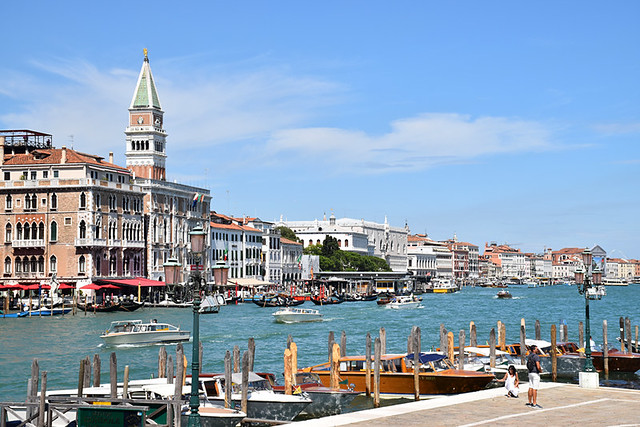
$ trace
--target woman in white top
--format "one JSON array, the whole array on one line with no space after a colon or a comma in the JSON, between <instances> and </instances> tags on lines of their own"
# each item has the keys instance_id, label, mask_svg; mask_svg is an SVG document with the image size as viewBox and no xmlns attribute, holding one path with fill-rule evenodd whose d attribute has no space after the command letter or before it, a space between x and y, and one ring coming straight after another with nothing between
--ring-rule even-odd
<instances>
[{"instance_id":1,"label":"woman in white top","mask_svg":"<svg viewBox=\"0 0 640 427\"><path fill-rule=\"evenodd\" d=\"M513 365L508 366L508 371L505 375L503 379L497 381L505 383L505 387L507 391L507 397L512 397L517 398L519 393L519 381L516 369Z\"/></svg>"}]
</instances>

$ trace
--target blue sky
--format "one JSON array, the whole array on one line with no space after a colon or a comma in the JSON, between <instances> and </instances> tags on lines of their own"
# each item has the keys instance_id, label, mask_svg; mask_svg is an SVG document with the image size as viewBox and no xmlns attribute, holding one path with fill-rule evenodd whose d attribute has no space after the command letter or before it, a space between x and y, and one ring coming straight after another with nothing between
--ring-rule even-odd
<instances>
[{"instance_id":1,"label":"blue sky","mask_svg":"<svg viewBox=\"0 0 640 427\"><path fill-rule=\"evenodd\" d=\"M164 126L168 134L167 178L212 189L214 210L229 214L300 220L329 216L361 218L402 227L407 221L413 233L427 233L435 239L457 238L483 246L486 241L506 242L525 251L599 244L614 257L639 258L640 90L640 25L640 3L635 1L591 2L366 1L104 2L4 2L0 68L0 129L31 129L54 134L54 144L105 156L113 150L117 163L124 165L124 135L130 102L146 47L165 114Z\"/></svg>"}]
</instances>

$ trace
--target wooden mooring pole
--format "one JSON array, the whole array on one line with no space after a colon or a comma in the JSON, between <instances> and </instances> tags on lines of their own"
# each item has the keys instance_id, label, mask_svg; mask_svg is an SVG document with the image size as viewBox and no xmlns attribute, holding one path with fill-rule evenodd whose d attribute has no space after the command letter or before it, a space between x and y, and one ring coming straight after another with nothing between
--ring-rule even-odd
<instances>
[{"instance_id":1,"label":"wooden mooring pole","mask_svg":"<svg viewBox=\"0 0 640 427\"><path fill-rule=\"evenodd\" d=\"M633 347L632 340L632 334L631 321L629 317L626 317L625 321L626 337L627 347L626 345L627 353L631 354L632 352L632 345Z\"/></svg>"},{"instance_id":2,"label":"wooden mooring pole","mask_svg":"<svg viewBox=\"0 0 640 427\"><path fill-rule=\"evenodd\" d=\"M224 403L226 408L230 408L232 405L232 361L231 352L227 350L225 356L224 361L225 389L224 387L225 395Z\"/></svg>"},{"instance_id":3,"label":"wooden mooring pole","mask_svg":"<svg viewBox=\"0 0 640 427\"><path fill-rule=\"evenodd\" d=\"M419 327L415 326L412 330L413 343L414 365L414 398L416 401L420 400L420 379L419 375L421 362L420 363L421 340L421 332Z\"/></svg>"},{"instance_id":4,"label":"wooden mooring pole","mask_svg":"<svg viewBox=\"0 0 640 427\"><path fill-rule=\"evenodd\" d=\"M381 349L381 354L386 354L387 350L386 341L386 331L384 327L381 327L379 332Z\"/></svg>"},{"instance_id":5,"label":"wooden mooring pole","mask_svg":"<svg viewBox=\"0 0 640 427\"><path fill-rule=\"evenodd\" d=\"M381 341L379 337L375 338L374 347L374 400L373 404L375 409L376 408L380 407L380 382L381 348Z\"/></svg>"},{"instance_id":6,"label":"wooden mooring pole","mask_svg":"<svg viewBox=\"0 0 640 427\"><path fill-rule=\"evenodd\" d=\"M334 343L332 351L332 359L330 367L330 388L333 390L337 390L340 388L339 385L340 378L339 373L340 347L338 343Z\"/></svg>"},{"instance_id":7,"label":"wooden mooring pole","mask_svg":"<svg viewBox=\"0 0 640 427\"><path fill-rule=\"evenodd\" d=\"M93 371L93 386L95 387L99 387L101 383L101 360L99 354L94 354Z\"/></svg>"},{"instance_id":8,"label":"wooden mooring pole","mask_svg":"<svg viewBox=\"0 0 640 427\"><path fill-rule=\"evenodd\" d=\"M291 350L287 347L284 352L284 391L286 395L292 395L292 381Z\"/></svg>"},{"instance_id":9,"label":"wooden mooring pole","mask_svg":"<svg viewBox=\"0 0 640 427\"><path fill-rule=\"evenodd\" d=\"M624 319L622 316L619 319L620 330L621 352L626 353L625 338L625 333L624 328L625 324Z\"/></svg>"},{"instance_id":10,"label":"wooden mooring pole","mask_svg":"<svg viewBox=\"0 0 640 427\"><path fill-rule=\"evenodd\" d=\"M607 376L609 372L608 344L607 321L605 318L603 321L603 350L604 372L606 376Z\"/></svg>"},{"instance_id":11,"label":"wooden mooring pole","mask_svg":"<svg viewBox=\"0 0 640 427\"><path fill-rule=\"evenodd\" d=\"M248 343L249 361L249 369L250 371L254 371L255 351L255 339L252 337L248 339Z\"/></svg>"},{"instance_id":12,"label":"wooden mooring pole","mask_svg":"<svg viewBox=\"0 0 640 427\"><path fill-rule=\"evenodd\" d=\"M242 380L241 403L241 409L245 414L248 413L248 395L249 361L249 354L245 351L242 358Z\"/></svg>"},{"instance_id":13,"label":"wooden mooring pole","mask_svg":"<svg viewBox=\"0 0 640 427\"><path fill-rule=\"evenodd\" d=\"M112 352L110 355L110 397L113 399L117 398L117 364L116 353Z\"/></svg>"},{"instance_id":14,"label":"wooden mooring pole","mask_svg":"<svg viewBox=\"0 0 640 427\"><path fill-rule=\"evenodd\" d=\"M366 350L365 355L366 353L365 366L365 387L366 397L371 397L371 366L372 346L371 337L370 333L367 333L366 338Z\"/></svg>"},{"instance_id":15,"label":"wooden mooring pole","mask_svg":"<svg viewBox=\"0 0 640 427\"><path fill-rule=\"evenodd\" d=\"M473 347L477 347L477 332L475 323L472 320L470 323L470 346Z\"/></svg>"},{"instance_id":16,"label":"wooden mooring pole","mask_svg":"<svg viewBox=\"0 0 640 427\"><path fill-rule=\"evenodd\" d=\"M541 340L541 328L540 321L537 319L536 318L535 325L535 339L537 340Z\"/></svg>"},{"instance_id":17,"label":"wooden mooring pole","mask_svg":"<svg viewBox=\"0 0 640 427\"><path fill-rule=\"evenodd\" d=\"M582 321L580 321L578 326L579 330L579 347L581 348L585 348L586 344L585 345L584 329L584 325ZM584 355L584 353L581 354Z\"/></svg>"},{"instance_id":18,"label":"wooden mooring pole","mask_svg":"<svg viewBox=\"0 0 640 427\"><path fill-rule=\"evenodd\" d=\"M554 323L551 327L551 353L552 375L552 381L556 382L557 378L557 347L556 343L557 337L556 325Z\"/></svg>"},{"instance_id":19,"label":"wooden mooring pole","mask_svg":"<svg viewBox=\"0 0 640 427\"><path fill-rule=\"evenodd\" d=\"M346 342L347 344L346 332L343 330L341 334L340 347L340 357L342 357L346 356Z\"/></svg>"},{"instance_id":20,"label":"wooden mooring pole","mask_svg":"<svg viewBox=\"0 0 640 427\"><path fill-rule=\"evenodd\" d=\"M490 367L493 368L495 367L496 357L496 335L495 330L493 327L490 331L489 343L490 363Z\"/></svg>"}]
</instances>

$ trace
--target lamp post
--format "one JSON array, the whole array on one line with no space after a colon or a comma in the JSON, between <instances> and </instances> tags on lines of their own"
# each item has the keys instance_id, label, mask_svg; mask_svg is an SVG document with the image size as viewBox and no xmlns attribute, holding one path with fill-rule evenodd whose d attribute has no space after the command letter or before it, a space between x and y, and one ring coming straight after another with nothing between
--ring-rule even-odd
<instances>
[{"instance_id":1,"label":"lamp post","mask_svg":"<svg viewBox=\"0 0 640 427\"><path fill-rule=\"evenodd\" d=\"M165 274L165 282L168 287L169 285L169 292L172 296L175 291L175 287L179 282L180 277L179 276L182 265L178 261L176 258L169 258L163 265L164 270Z\"/></svg>"},{"instance_id":2,"label":"lamp post","mask_svg":"<svg viewBox=\"0 0 640 427\"><path fill-rule=\"evenodd\" d=\"M217 260L215 266L212 267L214 276L215 286L222 286L226 285L228 278L229 266L222 260Z\"/></svg>"},{"instance_id":3,"label":"lamp post","mask_svg":"<svg viewBox=\"0 0 640 427\"><path fill-rule=\"evenodd\" d=\"M599 380L598 374L593 365L591 354L590 312L589 311L589 300L599 300L607 293L602 285L601 287L602 272L598 266L593 266L593 255L589 249L585 249L582 253L582 257L584 270L580 267L575 271L575 279L578 289L579 294L585 296L585 358L586 356L584 371L580 373L580 387L597 388Z\"/></svg>"}]
</instances>

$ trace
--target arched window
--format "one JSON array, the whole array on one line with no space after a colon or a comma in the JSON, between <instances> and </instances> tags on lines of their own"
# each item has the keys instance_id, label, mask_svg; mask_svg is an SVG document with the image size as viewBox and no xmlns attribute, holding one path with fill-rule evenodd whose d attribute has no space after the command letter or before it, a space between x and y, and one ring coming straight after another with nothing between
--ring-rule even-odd
<instances>
[{"instance_id":1,"label":"arched window","mask_svg":"<svg viewBox=\"0 0 640 427\"><path fill-rule=\"evenodd\" d=\"M11 210L12 208L12 197L11 195L7 195L6 197L6 201L5 208L7 210Z\"/></svg>"},{"instance_id":2,"label":"arched window","mask_svg":"<svg viewBox=\"0 0 640 427\"><path fill-rule=\"evenodd\" d=\"M37 260L35 256L32 256L30 260L30 271L34 273L38 271L37 269L38 265L37 264Z\"/></svg>"},{"instance_id":3,"label":"arched window","mask_svg":"<svg viewBox=\"0 0 640 427\"><path fill-rule=\"evenodd\" d=\"M134 150L135 150L135 141L132 141L132 144L131 149Z\"/></svg>"},{"instance_id":4,"label":"arched window","mask_svg":"<svg viewBox=\"0 0 640 427\"><path fill-rule=\"evenodd\" d=\"M45 228L44 227L44 223L41 222L38 227L38 239L40 240L44 240L44 232Z\"/></svg>"},{"instance_id":5,"label":"arched window","mask_svg":"<svg viewBox=\"0 0 640 427\"><path fill-rule=\"evenodd\" d=\"M32 240L36 240L38 237L38 227L36 223L35 222L31 224L31 238Z\"/></svg>"},{"instance_id":6,"label":"arched window","mask_svg":"<svg viewBox=\"0 0 640 427\"><path fill-rule=\"evenodd\" d=\"M86 209L86 195L83 191L80 195L79 208L82 209Z\"/></svg>"},{"instance_id":7,"label":"arched window","mask_svg":"<svg viewBox=\"0 0 640 427\"><path fill-rule=\"evenodd\" d=\"M15 272L17 273L21 273L22 271L22 261L20 257L16 257L15 260Z\"/></svg>"},{"instance_id":8,"label":"arched window","mask_svg":"<svg viewBox=\"0 0 640 427\"><path fill-rule=\"evenodd\" d=\"M29 240L30 238L30 225L27 223L24 224L24 229L23 234L24 240Z\"/></svg>"},{"instance_id":9,"label":"arched window","mask_svg":"<svg viewBox=\"0 0 640 427\"><path fill-rule=\"evenodd\" d=\"M96 219L95 230L94 228L95 233L95 237L96 239L100 239L101 237L101 218L98 216Z\"/></svg>"},{"instance_id":10,"label":"arched window","mask_svg":"<svg viewBox=\"0 0 640 427\"><path fill-rule=\"evenodd\" d=\"M5 243L11 243L12 239L12 227L10 223L8 223L5 228Z\"/></svg>"},{"instance_id":11,"label":"arched window","mask_svg":"<svg viewBox=\"0 0 640 427\"><path fill-rule=\"evenodd\" d=\"M51 195L51 201L50 206L51 210L57 210L57 196L55 193Z\"/></svg>"},{"instance_id":12,"label":"arched window","mask_svg":"<svg viewBox=\"0 0 640 427\"><path fill-rule=\"evenodd\" d=\"M79 257L78 264L78 272L80 273L84 273L86 268L86 263L84 254Z\"/></svg>"},{"instance_id":13,"label":"arched window","mask_svg":"<svg viewBox=\"0 0 640 427\"><path fill-rule=\"evenodd\" d=\"M117 267L116 255L114 254L113 253L110 257L109 273L113 276L116 275L117 271L116 269Z\"/></svg>"},{"instance_id":14,"label":"arched window","mask_svg":"<svg viewBox=\"0 0 640 427\"><path fill-rule=\"evenodd\" d=\"M338 239L338 247L342 247L342 240L340 239Z\"/></svg>"},{"instance_id":15,"label":"arched window","mask_svg":"<svg viewBox=\"0 0 640 427\"><path fill-rule=\"evenodd\" d=\"M345 247L349 247L349 244L348 239L345 239Z\"/></svg>"},{"instance_id":16,"label":"arched window","mask_svg":"<svg viewBox=\"0 0 640 427\"><path fill-rule=\"evenodd\" d=\"M10 274L12 265L11 258L7 256L5 259L4 266L4 273L6 274Z\"/></svg>"},{"instance_id":17,"label":"arched window","mask_svg":"<svg viewBox=\"0 0 640 427\"><path fill-rule=\"evenodd\" d=\"M320 238L319 240L318 238L316 243L317 245L321 244Z\"/></svg>"},{"instance_id":18,"label":"arched window","mask_svg":"<svg viewBox=\"0 0 640 427\"><path fill-rule=\"evenodd\" d=\"M43 255L38 258L38 272L40 273L44 273L44 267L45 263Z\"/></svg>"},{"instance_id":19,"label":"arched window","mask_svg":"<svg viewBox=\"0 0 640 427\"><path fill-rule=\"evenodd\" d=\"M50 258L50 265L49 269L51 273L53 273L57 272L57 259L55 255L52 255Z\"/></svg>"},{"instance_id":20,"label":"arched window","mask_svg":"<svg viewBox=\"0 0 640 427\"><path fill-rule=\"evenodd\" d=\"M16 226L16 239L18 240L22 240L23 233L22 232L22 224L20 223L19 222Z\"/></svg>"},{"instance_id":21,"label":"arched window","mask_svg":"<svg viewBox=\"0 0 640 427\"><path fill-rule=\"evenodd\" d=\"M50 225L50 241L57 241L57 234L58 230L57 229L57 225L56 221L52 221Z\"/></svg>"},{"instance_id":22,"label":"arched window","mask_svg":"<svg viewBox=\"0 0 640 427\"><path fill-rule=\"evenodd\" d=\"M84 220L83 219L80 223L79 228L79 238L83 239L86 238L86 224Z\"/></svg>"},{"instance_id":23,"label":"arched window","mask_svg":"<svg viewBox=\"0 0 640 427\"><path fill-rule=\"evenodd\" d=\"M313 242L310 238L308 245L311 246L313 245Z\"/></svg>"},{"instance_id":24,"label":"arched window","mask_svg":"<svg viewBox=\"0 0 640 427\"><path fill-rule=\"evenodd\" d=\"M37 209L37 197L34 193L31 198L31 204L33 210Z\"/></svg>"}]
</instances>

